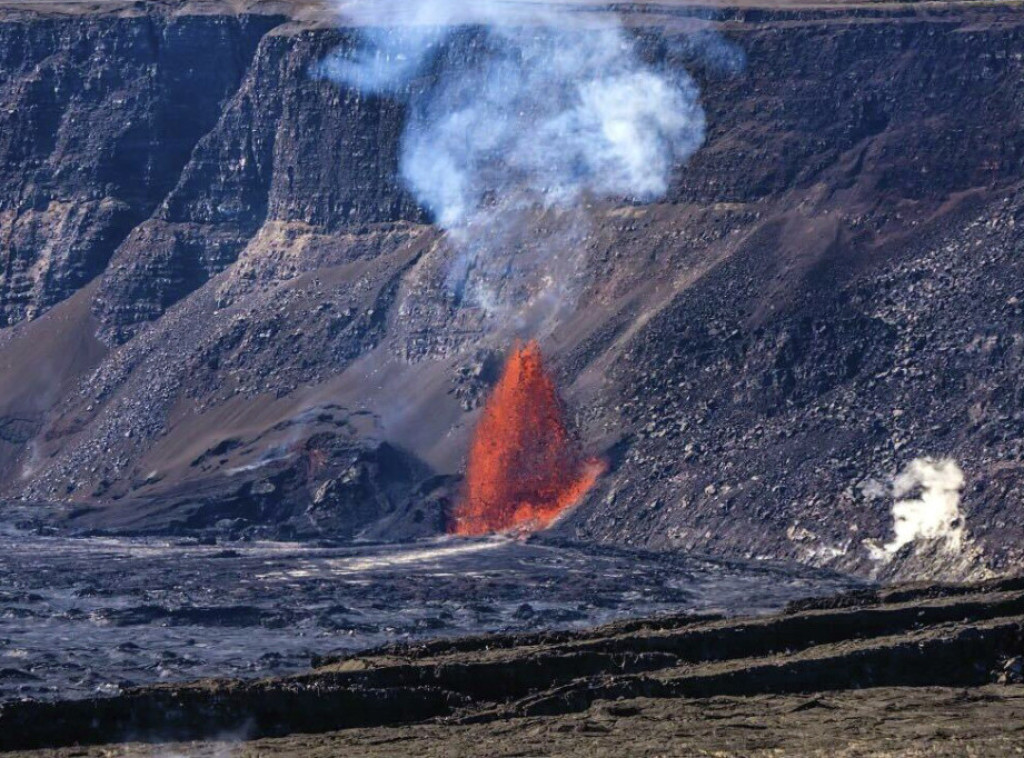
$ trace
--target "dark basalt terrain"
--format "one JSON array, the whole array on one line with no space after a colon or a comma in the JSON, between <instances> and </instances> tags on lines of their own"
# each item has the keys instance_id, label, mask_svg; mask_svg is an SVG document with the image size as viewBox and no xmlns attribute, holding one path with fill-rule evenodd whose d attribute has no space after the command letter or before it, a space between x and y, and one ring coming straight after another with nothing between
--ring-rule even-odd
<instances>
[{"instance_id":1,"label":"dark basalt terrain","mask_svg":"<svg viewBox=\"0 0 1024 758\"><path fill-rule=\"evenodd\" d=\"M604 203L593 209L578 307L541 341L588 452L608 459L610 471L558 531L574 539L651 549L794 561L867 575L968 577L1009 571L1021 561L1022 392L1024 15L1018 2L814 4L705 8L669 2L619 8L648 60L694 73L708 118L709 137L658 204ZM478 407L509 345L441 287L440 236L395 177L404 106L311 76L311 66L355 36L311 5L186 3L20 3L3 6L0 33L0 493L35 509L36 524L105 532L237 538L413 539L443 532ZM892 539L892 500L864 483L885 481L919 456L951 456L964 471L962 549L915 542L881 565L869 547ZM464 29L441 64L455 67L474 29ZM705 44L713 31L732 47Z\"/></svg>"},{"instance_id":2,"label":"dark basalt terrain","mask_svg":"<svg viewBox=\"0 0 1024 758\"><path fill-rule=\"evenodd\" d=\"M894 746L903 754L1010 754L1024 745L1020 730L1024 672L1024 582L1011 580L975 586L915 586L868 590L792 605L785 614L756 619L725 620L692 615L620 622L591 631L493 636L388 647L370 653L324 661L310 673L246 683L217 680L142 688L110 698L60 703L11 703L0 707L0 749L25 749L118 742L214 739L220 743L173 747L197 756L235 748L223 741L294 735L283 740L262 740L237 748L239 755L420 754L456 754L458 744L479 755L580 754L580 750L627 750L628 754L694 754L697 747L728 754L785 748L792 754L849 748L853 738L877 755ZM165 755L169 749L136 745L100 748L95 755Z\"/></svg>"},{"instance_id":3,"label":"dark basalt terrain","mask_svg":"<svg viewBox=\"0 0 1024 758\"><path fill-rule=\"evenodd\" d=\"M771 612L810 595L859 587L859 583L825 571L645 552L537 539L431 539L401 545L244 542L225 547L185 540L50 537L0 530L0 702L113 696L134 687L209 677L263 677L304 671L317 658L413 640L484 634L491 631L524 632L584 628L638 615L690 612L734 615Z\"/></svg>"},{"instance_id":4,"label":"dark basalt terrain","mask_svg":"<svg viewBox=\"0 0 1024 758\"><path fill-rule=\"evenodd\" d=\"M883 688L814 694L766 695L741 698L725 696L689 700L640 698L599 704L584 712L554 717L522 717L503 723L461 725L433 724L357 729L333 733L262 739L238 744L227 737L211 742L162 745L137 744L15 753L22 756L158 757L170 754L220 758L227 754L244 758L333 758L338 755L372 758L391 758L398 754L430 757L460 755L518 758L525 755L590 756L698 756L771 758L780 755L812 756L816 758L900 756L955 757L967 755L997 758L1020 753L1022 739L1014 724L1019 722L1024 696L1021 686L992 685L972 691L956 688Z\"/></svg>"},{"instance_id":5,"label":"dark basalt terrain","mask_svg":"<svg viewBox=\"0 0 1024 758\"><path fill-rule=\"evenodd\" d=\"M222 755L225 747L249 755L523 754L929 754L1003 755L1024 749L1024 584L1014 576L1024 560L1024 3L999 1L640 3L565 2L581 13L616 14L652 67L693 74L707 118L707 139L657 203L595 199L575 237L572 306L534 335L501 326L446 286L451 243L398 179L409 94L469 65L483 31L459 26L407 91L370 95L315 75L326 55L358 46L360 32L316 2L0 0L0 750L50 750L50 755ZM543 535L464 540L446 537L478 412L516 336L536 337L563 396L574 441L608 468L580 504ZM895 526L896 500L923 494L893 478L920 458L952 460L921 502L954 514L903 539ZM551 211L522 216L521 240L579 223ZM488 265L515 269L513 248Z\"/></svg>"}]
</instances>

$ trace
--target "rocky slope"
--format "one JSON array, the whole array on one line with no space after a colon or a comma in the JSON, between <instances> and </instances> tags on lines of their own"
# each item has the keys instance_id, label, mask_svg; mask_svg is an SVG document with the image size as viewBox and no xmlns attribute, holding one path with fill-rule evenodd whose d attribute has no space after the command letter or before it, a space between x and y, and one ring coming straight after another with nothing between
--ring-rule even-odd
<instances>
[{"instance_id":1,"label":"rocky slope","mask_svg":"<svg viewBox=\"0 0 1024 758\"><path fill-rule=\"evenodd\" d=\"M709 138L658 205L607 203L592 210L577 308L541 337L585 444L611 465L595 492L558 528L577 537L663 549L786 559L878 576L971 575L1008 570L1020 560L1021 392L1021 217L1024 212L1024 16L1018 3L949 3L725 8L714 14L671 3L622 9L649 60L695 74L708 118ZM8 498L72 505L72 523L82 528L399 538L443 530L478 405L510 343L440 287L445 242L395 178L404 107L312 76L309 68L354 34L297 5L168 4L38 8L29 2L7 7L0 31L5 64L0 82L0 257L0 484ZM892 476L921 456L952 457L964 472L958 539L894 539ZM457 66L472 29L457 38L443 65ZM712 31L733 45L710 44Z\"/></svg>"}]
</instances>

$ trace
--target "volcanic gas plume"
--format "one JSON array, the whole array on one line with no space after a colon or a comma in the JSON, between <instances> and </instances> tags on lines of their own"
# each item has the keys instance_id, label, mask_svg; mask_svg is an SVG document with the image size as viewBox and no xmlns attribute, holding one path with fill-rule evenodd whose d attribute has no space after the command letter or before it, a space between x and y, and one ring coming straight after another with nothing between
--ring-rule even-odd
<instances>
[{"instance_id":1,"label":"volcanic gas plume","mask_svg":"<svg viewBox=\"0 0 1024 758\"><path fill-rule=\"evenodd\" d=\"M603 471L601 461L585 459L568 433L554 382L545 369L538 343L531 341L516 346L506 365L503 375L489 398L475 432L466 473L466 491L456 511L452 532L462 535L475 535L508 530L533 530L545 528L586 493Z\"/></svg>"}]
</instances>

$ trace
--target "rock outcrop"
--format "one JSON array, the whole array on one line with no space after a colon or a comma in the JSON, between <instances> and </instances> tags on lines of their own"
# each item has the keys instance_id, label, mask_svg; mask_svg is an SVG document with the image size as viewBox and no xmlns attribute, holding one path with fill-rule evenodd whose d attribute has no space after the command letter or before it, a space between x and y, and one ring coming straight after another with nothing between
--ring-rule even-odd
<instances>
[{"instance_id":1,"label":"rock outcrop","mask_svg":"<svg viewBox=\"0 0 1024 758\"><path fill-rule=\"evenodd\" d=\"M88 15L73 17L9 18L0 23L0 48L3 52L0 102L0 234L4 247L0 287L0 324L6 326L37 316L107 270L113 254L130 233L157 210L176 186L197 142L211 130L250 67L257 44L280 19L250 15L168 16L144 13L130 17L99 17Z\"/></svg>"}]
</instances>

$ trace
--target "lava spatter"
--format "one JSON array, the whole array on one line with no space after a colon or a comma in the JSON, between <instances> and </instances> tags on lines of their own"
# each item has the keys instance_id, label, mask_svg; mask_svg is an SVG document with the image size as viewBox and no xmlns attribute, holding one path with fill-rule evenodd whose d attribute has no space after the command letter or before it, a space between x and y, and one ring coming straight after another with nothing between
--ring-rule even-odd
<instances>
[{"instance_id":1,"label":"lava spatter","mask_svg":"<svg viewBox=\"0 0 1024 758\"><path fill-rule=\"evenodd\" d=\"M505 367L503 375L490 396L474 434L467 468L465 493L456 510L452 528L453 533L466 536L513 530L533 531L547 527L561 514L580 500L604 470L603 462L585 458L568 432L554 381L545 369L539 346L535 341L517 344Z\"/></svg>"}]
</instances>

